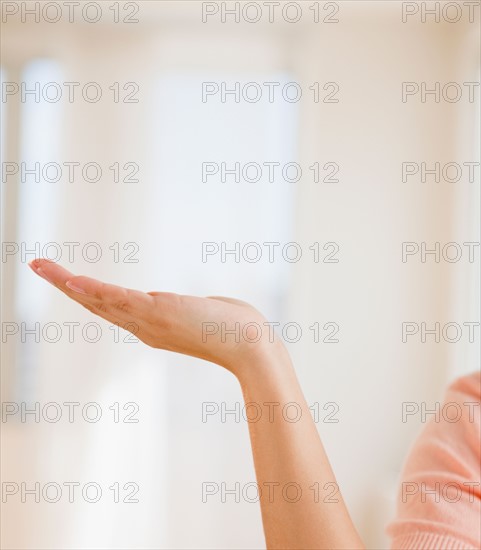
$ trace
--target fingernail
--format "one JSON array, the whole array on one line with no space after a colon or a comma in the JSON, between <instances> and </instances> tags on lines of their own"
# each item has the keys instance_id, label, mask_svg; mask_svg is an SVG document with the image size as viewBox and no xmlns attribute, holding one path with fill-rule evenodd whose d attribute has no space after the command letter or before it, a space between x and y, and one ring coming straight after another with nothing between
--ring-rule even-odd
<instances>
[{"instance_id":1,"label":"fingernail","mask_svg":"<svg viewBox=\"0 0 481 550\"><path fill-rule=\"evenodd\" d=\"M87 292L83 289L76 285L70 281L67 281L66 284L67 287L71 290L75 292L83 294L87 294Z\"/></svg>"},{"instance_id":2,"label":"fingernail","mask_svg":"<svg viewBox=\"0 0 481 550\"><path fill-rule=\"evenodd\" d=\"M40 267L36 269L32 266L32 268L36 273L47 281L51 284L55 284L46 274Z\"/></svg>"}]
</instances>

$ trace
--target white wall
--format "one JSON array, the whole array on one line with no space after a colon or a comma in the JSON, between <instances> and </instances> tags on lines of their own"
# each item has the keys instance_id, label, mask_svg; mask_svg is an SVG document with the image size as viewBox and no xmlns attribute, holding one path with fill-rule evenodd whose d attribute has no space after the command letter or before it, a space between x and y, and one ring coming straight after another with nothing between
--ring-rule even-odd
<instances>
[{"instance_id":1,"label":"white wall","mask_svg":"<svg viewBox=\"0 0 481 550\"><path fill-rule=\"evenodd\" d=\"M65 81L138 82L142 91L140 104L78 103L59 106L62 124L56 151L49 154L64 160L137 162L141 167L140 184L45 184L41 187L48 220L37 207L38 183L1 187L11 209L4 226L4 240L98 241L106 252L111 242L136 242L140 245L139 264L89 263L78 257L71 270L129 286L204 295L231 295L253 302L274 321L300 323L304 337L290 347L308 403L336 402L339 422L318 424L343 492L368 548L386 548L383 529L391 513L399 469L420 422L401 423L401 402L439 400L444 386L456 375L479 368L479 355L464 337L458 344L401 342L402 322L479 321L478 264L401 262L402 241L479 241L479 169L476 183L401 182L402 161L479 162L478 98L475 103L401 103L401 81L479 81L479 33L468 22L429 24L400 21L400 3L340 3L339 24L201 24L198 4L144 1L142 23L135 25L6 24L1 63L9 80L15 80L28 59L44 56L55 59ZM244 422L201 422L202 402L225 402L229 408L242 398L234 378L214 365L129 344L114 345L106 322L101 341L94 345L82 341L32 344L19 351L17 339L10 339L2 358L3 401L97 401L106 409L106 423L25 423L8 421L2 425L2 479L19 481L101 480L104 485L135 480L141 487L140 504L4 503L2 545L11 548L262 548L260 513L256 504L201 500L201 483L207 481L245 484L255 479L246 426ZM199 97L202 80L297 80L305 91L313 81L339 83L339 104L312 103L308 94L297 104L202 104ZM9 279L4 289L2 320L88 323L92 317L28 274L20 257L1 265ZM299 183L202 184L199 167L203 160L298 162L307 174ZM300 263L201 263L201 241L295 241L306 251ZM108 405L133 401L139 404L139 424L114 424L108 421ZM312 263L308 247L315 242L338 242L340 263ZM339 183L312 183L308 167L315 161L339 164ZM312 343L311 324L336 322L340 327L338 344ZM14 139L16 129L10 121L8 160L21 155ZM15 102L10 102L8 120L15 121ZM31 212L27 220L14 213Z\"/></svg>"}]
</instances>

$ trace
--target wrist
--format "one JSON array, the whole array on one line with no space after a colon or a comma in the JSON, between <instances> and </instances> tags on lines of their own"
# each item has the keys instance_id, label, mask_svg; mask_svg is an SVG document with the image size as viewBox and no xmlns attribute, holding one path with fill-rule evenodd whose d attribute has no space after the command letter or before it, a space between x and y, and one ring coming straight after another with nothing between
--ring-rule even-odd
<instances>
[{"instance_id":1,"label":"wrist","mask_svg":"<svg viewBox=\"0 0 481 550\"><path fill-rule=\"evenodd\" d=\"M227 368L232 371L239 381L242 387L247 387L263 385L275 386L285 380L292 380L295 375L291 359L285 345L277 339L273 342L255 344L243 349L241 353L234 359L235 364Z\"/></svg>"}]
</instances>

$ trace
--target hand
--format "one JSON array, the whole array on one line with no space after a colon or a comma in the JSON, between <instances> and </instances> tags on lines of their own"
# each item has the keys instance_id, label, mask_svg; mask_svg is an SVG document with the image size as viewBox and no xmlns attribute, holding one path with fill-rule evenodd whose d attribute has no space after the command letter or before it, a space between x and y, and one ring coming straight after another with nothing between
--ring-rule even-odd
<instances>
[{"instance_id":1,"label":"hand","mask_svg":"<svg viewBox=\"0 0 481 550\"><path fill-rule=\"evenodd\" d=\"M255 308L242 301L221 297L209 297L205 298L158 292L142 292L104 283L88 277L74 275L60 266L48 260L38 259L29 264L33 271L93 313L131 332L149 346L198 357L218 364L238 375L240 370L267 352L271 352L282 346L277 337L273 338L264 318Z\"/></svg>"}]
</instances>

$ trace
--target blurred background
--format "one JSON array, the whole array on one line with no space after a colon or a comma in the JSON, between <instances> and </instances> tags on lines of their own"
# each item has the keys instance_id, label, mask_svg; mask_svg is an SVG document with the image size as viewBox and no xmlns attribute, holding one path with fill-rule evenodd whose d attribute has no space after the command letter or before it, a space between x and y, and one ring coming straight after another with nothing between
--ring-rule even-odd
<instances>
[{"instance_id":1,"label":"blurred background","mask_svg":"<svg viewBox=\"0 0 481 550\"><path fill-rule=\"evenodd\" d=\"M264 3L155 1L137 2L79 2L72 13L64 2L2 2L1 72L2 236L2 422L1 426L2 548L15 549L214 549L264 548L259 504L242 497L242 488L255 480L241 393L234 376L214 364L149 348L71 302L32 273L26 264L37 256L50 257L72 271L128 287L200 295L228 295L251 302L276 324L292 355L307 401L317 413L317 425L353 518L367 548L388 548L384 528L392 515L402 462L424 421L421 413L402 419L403 403L434 410L450 380L479 368L480 48L479 4L391 2L281 2L271 18ZM205 482L220 487L217 494L203 499ZM271 260L265 243L279 243ZM79 491L69 499L68 482ZM221 487L240 492L222 495Z\"/></svg>"}]
</instances>

